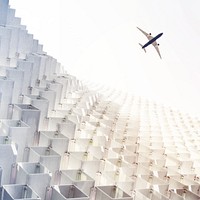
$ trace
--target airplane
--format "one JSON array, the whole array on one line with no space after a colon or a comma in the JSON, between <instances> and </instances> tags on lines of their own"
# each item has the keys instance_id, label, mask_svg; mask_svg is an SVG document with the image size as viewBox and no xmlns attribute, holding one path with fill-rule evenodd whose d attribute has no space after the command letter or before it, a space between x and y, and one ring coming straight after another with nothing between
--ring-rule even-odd
<instances>
[{"instance_id":1,"label":"airplane","mask_svg":"<svg viewBox=\"0 0 200 200\"><path fill-rule=\"evenodd\" d=\"M147 43L143 45L139 43L139 44L146 53L146 49L145 48L151 44L154 46L160 58L162 58L158 47L160 45L155 41L163 35L163 33L161 33L154 37L150 34L152 33L149 33L149 34L144 31L141 29L137 27L148 39L149 41Z\"/></svg>"}]
</instances>

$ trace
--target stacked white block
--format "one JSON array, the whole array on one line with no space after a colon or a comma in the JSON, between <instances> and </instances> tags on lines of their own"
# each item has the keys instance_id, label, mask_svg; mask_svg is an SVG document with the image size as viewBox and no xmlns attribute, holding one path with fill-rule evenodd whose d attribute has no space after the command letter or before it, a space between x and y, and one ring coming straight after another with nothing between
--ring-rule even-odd
<instances>
[{"instance_id":1,"label":"stacked white block","mask_svg":"<svg viewBox=\"0 0 200 200\"><path fill-rule=\"evenodd\" d=\"M51 192L51 194L46 198L50 199L65 200L69 199L70 200L89 200L89 197L86 195L78 188L74 185L58 185L60 186L56 186L52 187Z\"/></svg>"},{"instance_id":2,"label":"stacked white block","mask_svg":"<svg viewBox=\"0 0 200 200\"><path fill-rule=\"evenodd\" d=\"M71 184L75 185L82 191L89 196L91 192L91 189L94 188L94 183L95 183L94 179L93 179L85 173L83 171L79 170L64 170L60 172L59 184L62 185Z\"/></svg>"},{"instance_id":3,"label":"stacked white block","mask_svg":"<svg viewBox=\"0 0 200 200\"><path fill-rule=\"evenodd\" d=\"M0 114L0 118L5 118L5 120L8 116L8 112L9 106L12 102L12 93L13 95L14 82L11 80L7 79L7 77L0 77L0 89L1 97ZM11 92L8 92L9 91Z\"/></svg>"},{"instance_id":4,"label":"stacked white block","mask_svg":"<svg viewBox=\"0 0 200 200\"><path fill-rule=\"evenodd\" d=\"M32 105L40 110L40 115L39 126L39 130L45 130L47 126L47 118L48 114L49 102L48 100L44 98L39 95L24 95L23 98L22 102L23 104L27 104Z\"/></svg>"},{"instance_id":5,"label":"stacked white block","mask_svg":"<svg viewBox=\"0 0 200 200\"><path fill-rule=\"evenodd\" d=\"M14 182L15 170L16 166L17 154L17 150L15 145L8 136L0 136L0 161L1 177L0 175L1 181L1 185L10 184Z\"/></svg>"},{"instance_id":6,"label":"stacked white block","mask_svg":"<svg viewBox=\"0 0 200 200\"><path fill-rule=\"evenodd\" d=\"M17 185L9 185L3 186L3 189L2 198L6 200L13 200L17 199L24 200L22 199L37 200L41 200L41 199L29 186L25 185L21 185L15 184Z\"/></svg>"},{"instance_id":7,"label":"stacked white block","mask_svg":"<svg viewBox=\"0 0 200 200\"><path fill-rule=\"evenodd\" d=\"M12 119L17 120L21 120L26 123L26 124L30 126L30 130L28 136L28 145L36 145L38 142L38 131L40 116L40 110L37 108L29 104L15 104L13 108Z\"/></svg>"},{"instance_id":8,"label":"stacked white block","mask_svg":"<svg viewBox=\"0 0 200 200\"><path fill-rule=\"evenodd\" d=\"M50 188L50 183L52 176L52 175L49 170L40 163L34 163L22 162L24 163L19 163L18 168L19 166L18 171L16 179L16 184L21 184L28 185L38 194L41 199L44 199L46 194L46 190L49 186Z\"/></svg>"},{"instance_id":9,"label":"stacked white block","mask_svg":"<svg viewBox=\"0 0 200 200\"><path fill-rule=\"evenodd\" d=\"M66 73L56 59L41 50L43 46L28 33L25 26L21 25L21 20L15 16L15 10L10 8L7 0L0 0L0 131L0 199L4 200L17 199L49 200L82 199L112 199L125 200L133 199L137 200L146 199L189 199L193 200L200 199L200 158L199 154L200 134L200 120L189 115L155 103L140 97L136 97L114 90L96 86L86 86L75 77Z\"/></svg>"},{"instance_id":10,"label":"stacked white block","mask_svg":"<svg viewBox=\"0 0 200 200\"><path fill-rule=\"evenodd\" d=\"M27 124L20 120L1 120L1 125L0 129L1 131L1 135L4 135L8 137L12 138L12 142L14 142L16 146L17 150L17 162L27 161L27 159L26 148L28 147L29 135L29 134L31 130L30 126L27 125Z\"/></svg>"}]
</instances>

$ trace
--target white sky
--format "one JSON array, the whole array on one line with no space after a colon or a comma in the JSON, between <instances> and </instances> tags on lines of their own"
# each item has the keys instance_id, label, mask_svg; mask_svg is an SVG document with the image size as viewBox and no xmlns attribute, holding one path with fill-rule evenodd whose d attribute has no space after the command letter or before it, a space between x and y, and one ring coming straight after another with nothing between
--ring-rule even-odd
<instances>
[{"instance_id":1,"label":"white sky","mask_svg":"<svg viewBox=\"0 0 200 200\"><path fill-rule=\"evenodd\" d=\"M200 14L199 9L200 5L199 0L178 0L174 1L170 0L166 1L154 0L79 0L10 0L11 8L16 8L16 16L22 17L22 24L26 25L29 32L44 45L44 50L50 55L58 59L66 68L70 74L77 76L77 78L90 80L115 87L125 89L137 95L148 97L165 104L171 105L196 115L200 115L200 55L199 51L200 41ZM138 44L139 42L143 44L147 42L146 37L135 28L138 26L147 32L151 32L153 36L163 31L163 36L158 40L160 51L163 58L161 61L153 47L148 47L146 55Z\"/></svg>"}]
</instances>

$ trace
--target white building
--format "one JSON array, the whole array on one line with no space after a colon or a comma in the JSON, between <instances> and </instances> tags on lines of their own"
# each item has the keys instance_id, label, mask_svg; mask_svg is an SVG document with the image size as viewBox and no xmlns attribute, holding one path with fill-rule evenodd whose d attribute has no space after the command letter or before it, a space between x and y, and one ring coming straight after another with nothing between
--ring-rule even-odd
<instances>
[{"instance_id":1,"label":"white building","mask_svg":"<svg viewBox=\"0 0 200 200\"><path fill-rule=\"evenodd\" d=\"M91 199L103 200L110 199L126 200L163 199L186 199L195 200L200 199L199 185L200 169L200 121L188 115L139 97L135 97L113 90L103 88L98 89L86 86L74 76L67 74L58 62L44 51L42 45L27 32L26 27L20 24L20 18L15 17L15 10L9 8L8 0L0 0L0 131L0 195L2 200L21 199L63 200L68 199L82 200Z\"/></svg>"}]
</instances>

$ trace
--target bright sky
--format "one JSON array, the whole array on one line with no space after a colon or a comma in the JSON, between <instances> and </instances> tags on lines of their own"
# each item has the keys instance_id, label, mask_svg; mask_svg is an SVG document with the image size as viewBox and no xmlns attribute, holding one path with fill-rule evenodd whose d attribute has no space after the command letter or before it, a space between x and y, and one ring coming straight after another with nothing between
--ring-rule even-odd
<instances>
[{"instance_id":1,"label":"bright sky","mask_svg":"<svg viewBox=\"0 0 200 200\"><path fill-rule=\"evenodd\" d=\"M90 80L115 87L127 90L134 94L151 98L159 102L177 107L184 111L200 116L200 57L199 53L200 39L200 14L199 9L200 5L199 0L178 0L174 1L146 0L72 0L10 0L11 8L16 8L16 16L22 17L22 24L26 25L29 32L44 45L44 50L50 55L58 59L66 68L70 74L77 76L77 78ZM161 60L152 46L147 47L146 55L138 43L146 44L147 40L146 37L136 29L136 25L154 36L161 32L165 34L158 40L160 51L163 59Z\"/></svg>"}]
</instances>

